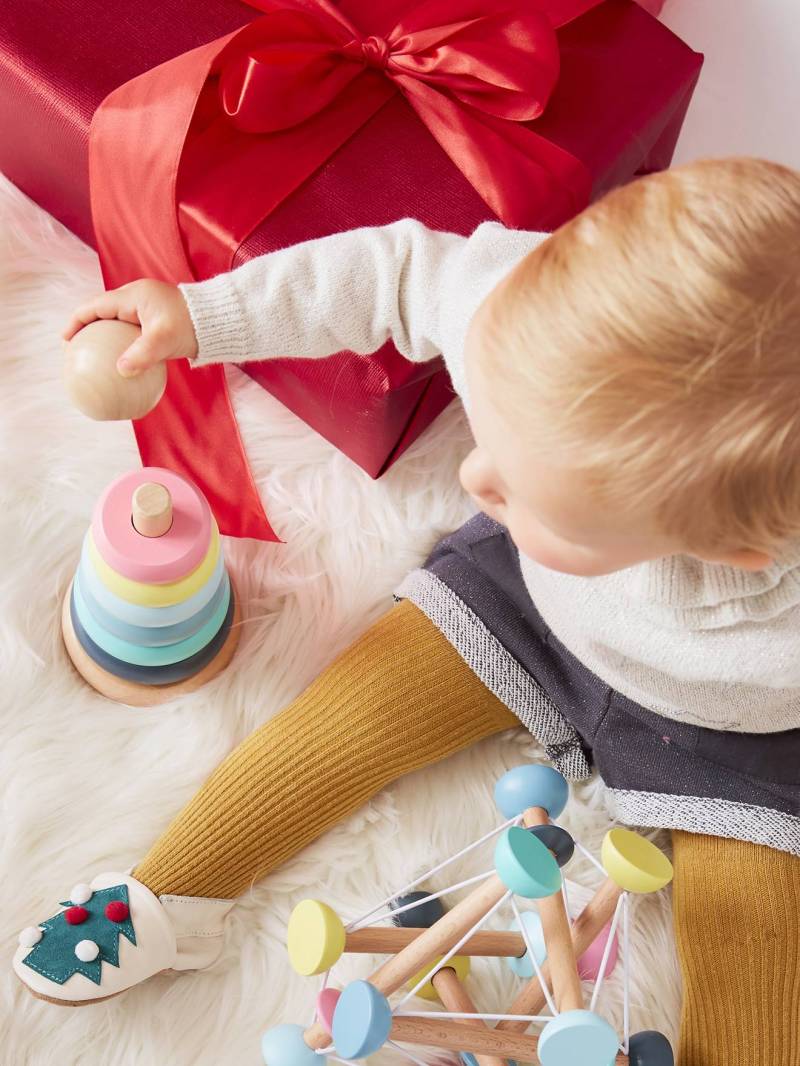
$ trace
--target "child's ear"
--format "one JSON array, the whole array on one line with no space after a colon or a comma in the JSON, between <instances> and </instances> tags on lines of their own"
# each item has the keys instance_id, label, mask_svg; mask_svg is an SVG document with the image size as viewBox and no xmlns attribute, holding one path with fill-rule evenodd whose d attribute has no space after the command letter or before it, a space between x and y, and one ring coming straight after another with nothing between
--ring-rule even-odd
<instances>
[{"instance_id":1,"label":"child's ear","mask_svg":"<svg viewBox=\"0 0 800 1066\"><path fill-rule=\"evenodd\" d=\"M772 565L774 561L768 554L748 549L739 549L715 557L712 561L732 566L749 571L759 571Z\"/></svg>"}]
</instances>

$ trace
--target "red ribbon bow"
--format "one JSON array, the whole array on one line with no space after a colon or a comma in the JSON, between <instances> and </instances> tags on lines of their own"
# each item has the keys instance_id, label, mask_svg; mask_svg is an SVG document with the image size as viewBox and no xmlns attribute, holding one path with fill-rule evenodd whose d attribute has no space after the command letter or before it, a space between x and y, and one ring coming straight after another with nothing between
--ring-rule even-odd
<instances>
[{"instance_id":1,"label":"red ribbon bow","mask_svg":"<svg viewBox=\"0 0 800 1066\"><path fill-rule=\"evenodd\" d=\"M144 275L177 283L229 270L242 241L398 91L501 221L514 228L560 224L587 203L591 181L582 162L522 124L540 116L558 77L559 60L554 28L594 7L600 0L432 0L411 6L404 18L384 32L363 33L329 0L248 0L265 14L240 30L159 66L115 90L98 109L91 128L90 157L93 217L107 285L115 286ZM134 425L145 463L166 466L195 480L206 493L223 533L275 540L250 472L220 366L191 370L180 360L170 364L168 389L155 411ZM374 30L380 21L380 0L376 0Z\"/></svg>"},{"instance_id":2,"label":"red ribbon bow","mask_svg":"<svg viewBox=\"0 0 800 1066\"><path fill-rule=\"evenodd\" d=\"M267 14L240 32L218 57L220 103L232 123L243 132L253 134L275 133L299 125L333 106L356 78L362 81L361 93L375 92L375 85L363 86L365 71L383 76L376 97L380 107L392 89L401 91L418 116L498 217L508 225L521 227L535 218L542 225L542 204L555 225L586 205L591 181L582 162L520 124L540 117L559 76L559 52L554 26L597 4L597 0L554 4L556 16L528 0L507 0L488 12L486 0L432 0L414 6L385 36L365 35L328 0L251 0Z\"/></svg>"}]
</instances>

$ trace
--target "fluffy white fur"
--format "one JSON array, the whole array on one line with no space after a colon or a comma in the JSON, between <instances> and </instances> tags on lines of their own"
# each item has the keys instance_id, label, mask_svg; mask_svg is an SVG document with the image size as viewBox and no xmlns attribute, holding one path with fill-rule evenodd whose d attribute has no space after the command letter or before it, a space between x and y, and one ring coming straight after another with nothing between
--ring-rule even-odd
<instances>
[{"instance_id":1,"label":"fluffy white fur","mask_svg":"<svg viewBox=\"0 0 800 1066\"><path fill-rule=\"evenodd\" d=\"M103 870L129 868L234 744L287 703L349 642L391 605L390 590L442 533L458 525L469 511L457 483L457 466L469 443L461 412L454 405L385 478L375 483L246 378L232 373L234 400L256 477L284 545L228 541L226 550L245 604L244 635L234 666L203 691L149 712L116 706L93 693L70 668L59 638L58 615L94 502L108 481L138 462L129 424L93 424L68 406L60 381L60 329L73 305L101 286L95 255L6 183L0 186L0 594L0 766L2 826L0 845L0 1043L4 1063L41 1066L203 1066L260 1063L259 1036L268 1025L309 1020L318 982L293 975L283 946L286 921L294 903L309 893L351 916L496 823L490 788L502 770L541 753L523 732L506 734L394 785L255 888L233 912L223 959L207 973L160 976L109 1003L72 1011L29 998L8 967L18 930L49 915L72 886ZM679 987L666 895L635 900L633 1027L657 1027L675 1037ZM600 782L576 788L565 823L594 851L608 825ZM506 1008L515 982L499 963L477 963L471 991L485 1010ZM622 1013L618 973L604 991L601 1005L618 1024ZM356 958L340 968L342 976L367 976L370 961ZM591 886L598 877L586 863L573 863L570 876ZM478 864L459 863L455 874L477 872Z\"/></svg>"}]
</instances>

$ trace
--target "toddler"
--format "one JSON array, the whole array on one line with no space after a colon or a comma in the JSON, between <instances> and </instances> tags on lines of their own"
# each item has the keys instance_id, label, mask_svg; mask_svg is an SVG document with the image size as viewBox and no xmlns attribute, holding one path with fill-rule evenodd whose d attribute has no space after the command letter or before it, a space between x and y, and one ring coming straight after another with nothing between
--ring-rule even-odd
<instances>
[{"instance_id":1,"label":"toddler","mask_svg":"<svg viewBox=\"0 0 800 1066\"><path fill-rule=\"evenodd\" d=\"M187 356L195 363L376 351L389 336L408 359L421 362L442 353L467 410L476 443L460 474L481 513L437 545L424 566L405 577L395 606L295 701L236 748L129 875L103 874L71 890L74 908L114 895L125 924L116 968L66 949L52 930L24 930L14 969L35 995L60 1003L85 1003L115 994L163 970L207 967L219 954L224 917L238 895L391 780L520 722L540 741L553 764L572 781L600 772L611 815L627 824L671 828L675 859L674 915L685 988L680 1055L681 1066L799 1066L800 1046L800 175L767 161L736 159L705 162L644 178L609 194L550 237L485 222L468 238L429 230L413 220L338 234L277 251L211 280L179 287L143 280L99 297L77 311L66 336L98 317L140 322L143 336L122 356L120 371L130 375L159 360Z\"/></svg>"}]
</instances>

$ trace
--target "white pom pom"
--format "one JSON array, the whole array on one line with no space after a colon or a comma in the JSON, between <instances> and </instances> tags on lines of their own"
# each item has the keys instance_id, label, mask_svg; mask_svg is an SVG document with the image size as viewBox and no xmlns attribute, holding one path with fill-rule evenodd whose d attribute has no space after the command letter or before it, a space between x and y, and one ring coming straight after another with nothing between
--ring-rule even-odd
<instances>
[{"instance_id":1,"label":"white pom pom","mask_svg":"<svg viewBox=\"0 0 800 1066\"><path fill-rule=\"evenodd\" d=\"M79 942L75 947L75 954L80 961L87 962L92 962L98 957L100 950L98 945L94 941L86 939Z\"/></svg>"},{"instance_id":2,"label":"white pom pom","mask_svg":"<svg viewBox=\"0 0 800 1066\"><path fill-rule=\"evenodd\" d=\"M31 926L24 929L20 932L18 939L19 945L24 948L32 948L42 939L43 933L40 928Z\"/></svg>"},{"instance_id":3,"label":"white pom pom","mask_svg":"<svg viewBox=\"0 0 800 1066\"><path fill-rule=\"evenodd\" d=\"M93 894L91 887L87 884L82 883L73 887L70 896L71 903L75 905L83 905L91 899Z\"/></svg>"}]
</instances>

